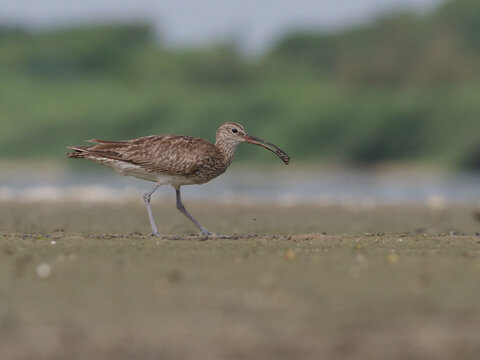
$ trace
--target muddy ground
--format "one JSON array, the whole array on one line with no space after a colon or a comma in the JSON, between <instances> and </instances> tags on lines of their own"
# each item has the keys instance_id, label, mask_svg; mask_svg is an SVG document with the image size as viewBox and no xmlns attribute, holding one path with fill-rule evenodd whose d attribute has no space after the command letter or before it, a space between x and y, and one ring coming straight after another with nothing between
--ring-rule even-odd
<instances>
[{"instance_id":1,"label":"muddy ground","mask_svg":"<svg viewBox=\"0 0 480 360\"><path fill-rule=\"evenodd\" d=\"M0 351L2 360L33 359L198 359L202 360L231 359L478 359L480 348L480 225L477 208L463 206L435 207L410 206L380 207L309 206L185 204L209 230L235 236L230 239L203 240L183 216L176 211L173 202L153 204L159 230L176 237L176 241L148 236L149 224L141 203L111 205L46 203L34 204L0 203Z\"/></svg>"}]
</instances>

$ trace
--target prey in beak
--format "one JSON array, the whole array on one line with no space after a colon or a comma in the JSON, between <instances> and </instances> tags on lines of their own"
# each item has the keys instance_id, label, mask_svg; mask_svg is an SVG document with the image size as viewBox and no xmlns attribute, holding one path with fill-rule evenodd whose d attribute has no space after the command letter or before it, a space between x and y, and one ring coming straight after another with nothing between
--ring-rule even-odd
<instances>
[{"instance_id":1,"label":"prey in beak","mask_svg":"<svg viewBox=\"0 0 480 360\"><path fill-rule=\"evenodd\" d=\"M289 164L290 158L286 153L277 146L271 143L251 135L247 134L246 133L243 137L243 138L246 142L260 146L274 153L287 165Z\"/></svg>"}]
</instances>

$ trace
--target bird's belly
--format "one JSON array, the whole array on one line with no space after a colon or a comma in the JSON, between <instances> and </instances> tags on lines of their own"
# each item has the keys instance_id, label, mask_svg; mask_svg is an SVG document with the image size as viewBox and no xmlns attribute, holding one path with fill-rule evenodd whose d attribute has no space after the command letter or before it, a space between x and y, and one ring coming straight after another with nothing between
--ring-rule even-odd
<instances>
[{"instance_id":1,"label":"bird's belly","mask_svg":"<svg viewBox=\"0 0 480 360\"><path fill-rule=\"evenodd\" d=\"M119 174L126 176L133 176L145 180L155 182L161 185L171 185L175 187L186 185L196 184L197 183L194 179L184 176L159 172L154 172L146 170L144 167L123 161L105 158L95 158L94 161L110 168Z\"/></svg>"}]
</instances>

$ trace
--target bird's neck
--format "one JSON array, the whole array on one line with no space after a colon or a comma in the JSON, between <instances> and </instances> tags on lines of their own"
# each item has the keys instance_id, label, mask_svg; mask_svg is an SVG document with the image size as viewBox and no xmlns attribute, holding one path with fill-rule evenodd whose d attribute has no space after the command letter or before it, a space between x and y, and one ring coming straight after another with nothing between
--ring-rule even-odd
<instances>
[{"instance_id":1,"label":"bird's neck","mask_svg":"<svg viewBox=\"0 0 480 360\"><path fill-rule=\"evenodd\" d=\"M221 139L217 139L215 145L216 147L223 156L225 160L225 165L228 166L232 161L234 157L238 144L233 144L230 142L225 142Z\"/></svg>"}]
</instances>

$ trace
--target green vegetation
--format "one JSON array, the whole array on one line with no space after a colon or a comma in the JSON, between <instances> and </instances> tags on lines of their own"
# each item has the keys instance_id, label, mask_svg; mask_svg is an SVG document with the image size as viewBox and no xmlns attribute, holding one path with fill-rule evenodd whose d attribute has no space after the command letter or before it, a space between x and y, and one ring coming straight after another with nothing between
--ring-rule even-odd
<instances>
[{"instance_id":1,"label":"green vegetation","mask_svg":"<svg viewBox=\"0 0 480 360\"><path fill-rule=\"evenodd\" d=\"M266 359L407 359L477 359L479 351L480 313L478 280L480 275L480 237L472 234L478 226L472 209L460 207L433 211L422 207L402 207L359 209L336 207L258 207L210 205L202 212L207 225L221 232L246 231L275 235L255 235L229 239L200 241L198 237L181 235L174 241L128 233L148 228L145 210L142 205L25 204L0 205L0 346L4 360L82 359ZM171 205L154 205L163 231L188 234L192 228ZM471 235L438 234L449 229ZM419 227L418 234L405 234ZM312 233L325 230L328 234ZM286 235L287 230L298 234ZM377 233L389 229L385 235Z\"/></svg>"},{"instance_id":2,"label":"green vegetation","mask_svg":"<svg viewBox=\"0 0 480 360\"><path fill-rule=\"evenodd\" d=\"M149 26L142 24L125 24L66 29L36 33L9 27L0 27L0 158L62 158L65 145L78 144L92 137L122 139L158 133L181 133L213 139L216 126L225 121L236 121L245 125L252 133L278 143L297 161L337 161L361 165L390 161L427 162L442 166L480 168L480 43L479 30L480 6L478 0L454 0L443 4L430 15L397 14L379 19L375 23L334 33L298 32L287 35L258 59L246 59L233 43L219 44L201 48L171 49L158 40ZM271 155L245 148L239 155L245 160L266 161Z\"/></svg>"}]
</instances>

